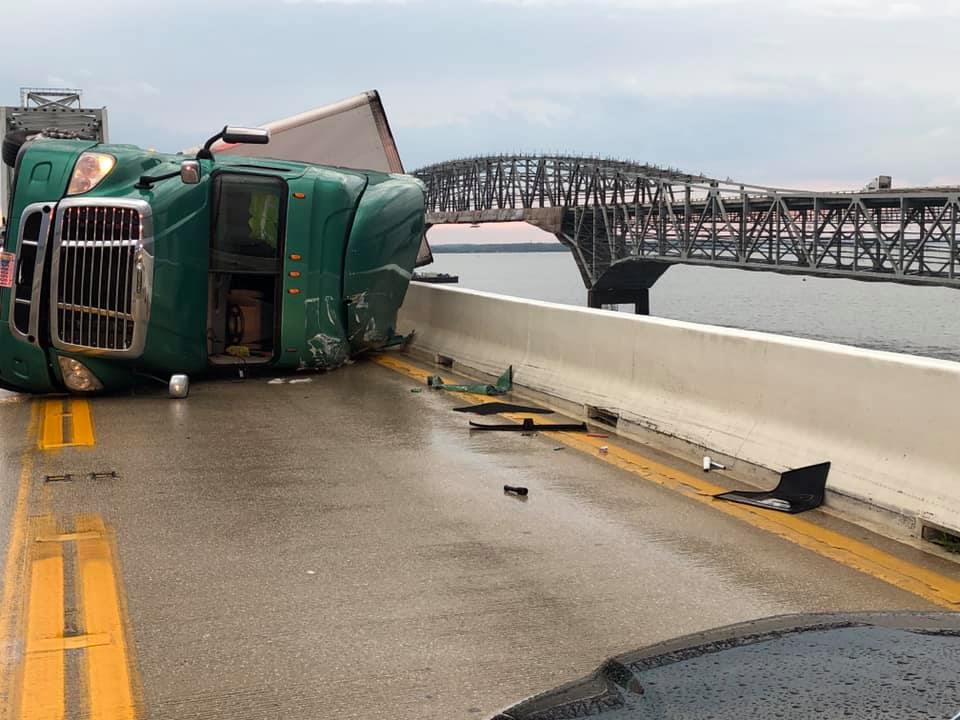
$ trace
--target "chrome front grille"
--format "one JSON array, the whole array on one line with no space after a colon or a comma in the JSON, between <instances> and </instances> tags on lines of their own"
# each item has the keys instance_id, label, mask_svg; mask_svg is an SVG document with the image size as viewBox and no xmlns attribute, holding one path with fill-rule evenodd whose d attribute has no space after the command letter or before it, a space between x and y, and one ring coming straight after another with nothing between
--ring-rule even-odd
<instances>
[{"instance_id":1,"label":"chrome front grille","mask_svg":"<svg viewBox=\"0 0 960 720\"><path fill-rule=\"evenodd\" d=\"M149 299L149 286L152 273L152 260L147 247L149 224L149 206L138 201L125 201L121 204L102 201L86 202L79 199L61 202L56 225L54 259L51 275L54 281L51 308L51 322L55 346L77 351L96 351L101 354L138 355L142 350Z\"/></svg>"},{"instance_id":2,"label":"chrome front grille","mask_svg":"<svg viewBox=\"0 0 960 720\"><path fill-rule=\"evenodd\" d=\"M39 333L39 308L41 304L42 281L53 203L34 203L27 206L21 216L16 251L17 257L15 267L14 283L11 292L10 325L14 335L27 342L36 344Z\"/></svg>"}]
</instances>

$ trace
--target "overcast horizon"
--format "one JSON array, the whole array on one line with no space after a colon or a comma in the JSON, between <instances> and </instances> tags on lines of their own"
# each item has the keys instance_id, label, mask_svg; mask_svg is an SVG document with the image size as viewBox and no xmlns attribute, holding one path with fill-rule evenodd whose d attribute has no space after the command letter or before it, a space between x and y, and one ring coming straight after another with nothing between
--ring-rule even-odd
<instances>
[{"instance_id":1,"label":"overcast horizon","mask_svg":"<svg viewBox=\"0 0 960 720\"><path fill-rule=\"evenodd\" d=\"M17 104L20 85L82 87L86 105L109 107L111 140L172 151L198 143L225 123L258 124L374 88L380 90L407 169L451 158L495 152L562 152L627 158L740 181L817 189L860 187L877 174L892 174L895 185L960 183L960 91L947 75L960 57L954 40L960 27L960 3L937 0L784 0L775 4L758 0L488 0L473 2L430 0L306 0L267 2L210 0L201 6L178 0L146 6L117 0L80 4L43 0L3 9L9 27L42 29L43 43L35 32L8 32L6 60L0 70L0 103Z\"/></svg>"}]
</instances>

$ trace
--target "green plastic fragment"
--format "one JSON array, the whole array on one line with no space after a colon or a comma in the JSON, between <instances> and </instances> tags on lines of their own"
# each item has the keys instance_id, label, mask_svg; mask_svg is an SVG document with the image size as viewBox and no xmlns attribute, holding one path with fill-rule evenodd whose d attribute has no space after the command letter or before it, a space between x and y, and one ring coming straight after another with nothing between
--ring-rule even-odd
<instances>
[{"instance_id":1,"label":"green plastic fragment","mask_svg":"<svg viewBox=\"0 0 960 720\"><path fill-rule=\"evenodd\" d=\"M510 366L498 379L495 385L479 383L475 384L446 384L440 376L431 376L427 378L427 385L433 389L454 391L455 392L466 392L491 396L502 395L512 390L512 366Z\"/></svg>"},{"instance_id":2,"label":"green plastic fragment","mask_svg":"<svg viewBox=\"0 0 960 720\"><path fill-rule=\"evenodd\" d=\"M412 331L406 335L401 335L395 333L391 335L383 346L383 348L398 347L396 346L406 347L414 337L416 331Z\"/></svg>"},{"instance_id":3,"label":"green plastic fragment","mask_svg":"<svg viewBox=\"0 0 960 720\"><path fill-rule=\"evenodd\" d=\"M419 388L412 388L411 391L413 393L421 393L423 389Z\"/></svg>"}]
</instances>

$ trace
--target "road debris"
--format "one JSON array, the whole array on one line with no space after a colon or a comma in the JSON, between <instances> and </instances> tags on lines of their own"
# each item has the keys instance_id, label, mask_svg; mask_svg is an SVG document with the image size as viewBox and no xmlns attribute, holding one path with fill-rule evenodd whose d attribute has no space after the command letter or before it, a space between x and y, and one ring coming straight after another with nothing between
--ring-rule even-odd
<instances>
[{"instance_id":1,"label":"road debris","mask_svg":"<svg viewBox=\"0 0 960 720\"><path fill-rule=\"evenodd\" d=\"M60 474L46 475L44 479L46 483L47 482L69 482L75 479L74 475L70 473L65 474Z\"/></svg>"},{"instance_id":2,"label":"road debris","mask_svg":"<svg viewBox=\"0 0 960 720\"><path fill-rule=\"evenodd\" d=\"M715 498L774 510L794 514L815 508L824 502L825 487L831 464L830 461L787 471L781 474L778 484L772 491L732 491L714 495Z\"/></svg>"},{"instance_id":3,"label":"road debris","mask_svg":"<svg viewBox=\"0 0 960 720\"><path fill-rule=\"evenodd\" d=\"M478 423L470 421L470 429L492 431L516 431L527 433L538 431L561 431L582 432L587 430L586 423L554 424L536 424L532 418L524 418L521 424L504 424L490 425Z\"/></svg>"},{"instance_id":4,"label":"road debris","mask_svg":"<svg viewBox=\"0 0 960 720\"><path fill-rule=\"evenodd\" d=\"M528 488L521 486L503 485L504 493L516 495L521 496L528 496Z\"/></svg>"},{"instance_id":5,"label":"road debris","mask_svg":"<svg viewBox=\"0 0 960 720\"><path fill-rule=\"evenodd\" d=\"M704 472L708 472L712 470L725 470L726 466L716 462L708 456L703 456L703 462L702 466Z\"/></svg>"},{"instance_id":6,"label":"road debris","mask_svg":"<svg viewBox=\"0 0 960 720\"><path fill-rule=\"evenodd\" d=\"M551 414L553 414L552 410L531 406L514 405L510 403L496 402L488 402L475 405L453 408L454 412L473 413L471 414L485 415L505 413Z\"/></svg>"},{"instance_id":7,"label":"road debris","mask_svg":"<svg viewBox=\"0 0 960 720\"><path fill-rule=\"evenodd\" d=\"M511 365L498 379L495 385L481 383L471 384L448 384L439 376L429 376L427 379L427 386L434 389L458 392L465 392L495 396L505 394L511 390L513 385L512 378L513 370Z\"/></svg>"}]
</instances>

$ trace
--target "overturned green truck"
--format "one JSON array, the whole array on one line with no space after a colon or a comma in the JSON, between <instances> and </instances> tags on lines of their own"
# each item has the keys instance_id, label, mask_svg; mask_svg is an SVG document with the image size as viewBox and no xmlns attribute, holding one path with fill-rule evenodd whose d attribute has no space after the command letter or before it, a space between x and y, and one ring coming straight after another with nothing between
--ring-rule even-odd
<instances>
[{"instance_id":1,"label":"overturned green truck","mask_svg":"<svg viewBox=\"0 0 960 720\"><path fill-rule=\"evenodd\" d=\"M172 395L185 394L189 378L221 368L293 370L337 367L353 355L394 342L396 315L416 265L424 260L424 193L420 181L399 173L348 169L269 157L270 130L227 127L194 154L166 155L130 146L38 137L25 142L17 152L5 243L0 260L0 388L30 393L115 391L153 380L169 382ZM246 156L244 147L260 151Z\"/></svg>"}]
</instances>

